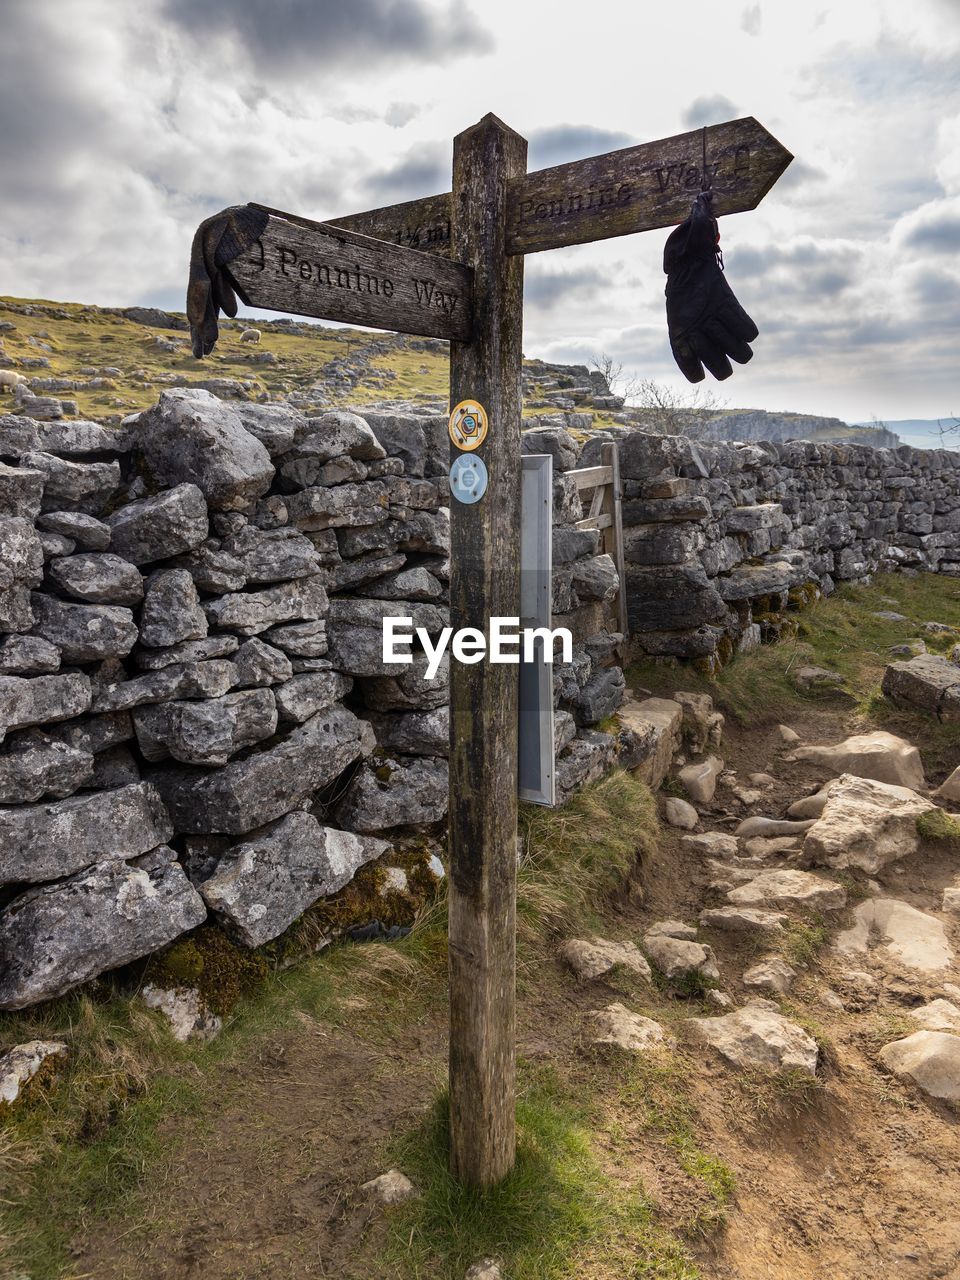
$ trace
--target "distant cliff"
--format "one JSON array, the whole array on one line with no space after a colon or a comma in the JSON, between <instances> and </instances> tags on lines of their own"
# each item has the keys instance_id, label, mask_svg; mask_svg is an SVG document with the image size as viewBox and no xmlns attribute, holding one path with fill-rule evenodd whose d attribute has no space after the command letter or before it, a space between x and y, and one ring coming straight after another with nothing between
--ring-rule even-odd
<instances>
[{"instance_id":1,"label":"distant cliff","mask_svg":"<svg viewBox=\"0 0 960 1280\"><path fill-rule=\"evenodd\" d=\"M901 442L897 434L883 427L852 426L836 418L785 412L777 413L760 410L750 410L718 414L698 424L697 437L712 441L726 440L784 442L791 440L804 440L820 442L846 440L879 448L896 448Z\"/></svg>"}]
</instances>

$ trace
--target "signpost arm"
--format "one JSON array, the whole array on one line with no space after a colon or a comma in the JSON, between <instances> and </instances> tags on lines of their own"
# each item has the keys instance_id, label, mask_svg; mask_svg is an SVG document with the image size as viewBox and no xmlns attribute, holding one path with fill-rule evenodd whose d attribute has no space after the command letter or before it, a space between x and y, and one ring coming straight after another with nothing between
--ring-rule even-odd
<instances>
[{"instance_id":1,"label":"signpost arm","mask_svg":"<svg viewBox=\"0 0 960 1280\"><path fill-rule=\"evenodd\" d=\"M515 1029L517 818L518 666L485 662L451 665L449 854L450 1108L451 1170L459 1181L482 1188L499 1182L513 1167L515 1156ZM473 341L451 343L450 404L476 398L489 412L489 435L478 451L490 475L487 494L472 506L451 501L451 626L487 630L490 616L519 617L520 446L523 258L507 255L505 245L507 183L526 168L526 141L491 114L454 139L451 256L474 270L475 327Z\"/></svg>"}]
</instances>

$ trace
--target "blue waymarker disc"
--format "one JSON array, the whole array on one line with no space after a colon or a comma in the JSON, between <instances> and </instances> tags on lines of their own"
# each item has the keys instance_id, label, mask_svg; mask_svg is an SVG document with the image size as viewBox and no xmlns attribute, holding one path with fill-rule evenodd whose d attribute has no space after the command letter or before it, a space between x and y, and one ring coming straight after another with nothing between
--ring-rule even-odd
<instances>
[{"instance_id":1,"label":"blue waymarker disc","mask_svg":"<svg viewBox=\"0 0 960 1280\"><path fill-rule=\"evenodd\" d=\"M464 454L456 458L451 466L449 476L451 493L459 502L469 505L478 502L486 492L488 481L488 473L482 460L472 454Z\"/></svg>"}]
</instances>

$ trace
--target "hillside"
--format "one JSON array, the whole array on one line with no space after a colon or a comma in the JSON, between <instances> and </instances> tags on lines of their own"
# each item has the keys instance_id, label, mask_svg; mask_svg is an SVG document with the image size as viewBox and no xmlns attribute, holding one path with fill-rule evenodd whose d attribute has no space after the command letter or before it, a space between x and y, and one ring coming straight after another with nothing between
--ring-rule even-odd
<instances>
[{"instance_id":1,"label":"hillside","mask_svg":"<svg viewBox=\"0 0 960 1280\"><path fill-rule=\"evenodd\" d=\"M203 386L226 399L283 400L307 410L373 404L446 412L448 388L447 343L437 340L354 330L286 320L256 321L262 340L256 344L239 341L250 322L223 320L217 351L201 363L192 356L185 316L149 308L112 309L82 304L0 298L0 367L23 375L34 395L64 402L64 412L109 423L151 404L165 387L177 385ZM526 361L524 387L530 416L576 410L586 416L565 426L615 425L609 411L619 404L601 376L581 366L548 365L538 361ZM34 403L29 412L35 417L60 414L54 403L39 413Z\"/></svg>"},{"instance_id":2,"label":"hillside","mask_svg":"<svg viewBox=\"0 0 960 1280\"><path fill-rule=\"evenodd\" d=\"M34 401L29 412L34 417L77 414L103 422L119 422L125 415L151 405L165 386L199 385L226 399L285 401L310 412L348 405L447 412L448 345L440 340L341 328L284 319L255 322L262 338L256 345L239 340L251 321L223 319L217 350L202 363L192 357L185 315L147 307L116 308L4 297L0 299L0 368L22 375L35 397L51 397L48 405ZM894 447L901 441L893 431L850 425L836 418L741 409L702 412L625 406L597 370L527 358L524 363L524 417L544 419L577 432L633 425L710 440L849 440L881 447ZM927 447L939 446L939 436L928 441Z\"/></svg>"}]
</instances>

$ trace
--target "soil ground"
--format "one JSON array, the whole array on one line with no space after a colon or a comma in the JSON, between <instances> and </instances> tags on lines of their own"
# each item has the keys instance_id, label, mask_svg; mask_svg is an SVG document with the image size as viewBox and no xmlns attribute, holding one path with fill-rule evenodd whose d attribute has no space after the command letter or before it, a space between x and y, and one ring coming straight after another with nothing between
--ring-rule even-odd
<instances>
[{"instance_id":1,"label":"soil ground","mask_svg":"<svg viewBox=\"0 0 960 1280\"><path fill-rule=\"evenodd\" d=\"M104 1280L242 1280L281 1276L357 1280L406 1275L381 1259L387 1219L357 1195L360 1183L382 1171L390 1136L416 1125L431 1105L444 1070L445 1024L441 1001L384 1038L364 1020L332 1028L310 1018L230 1066L223 1106L211 1105L200 1128L172 1117L164 1129L170 1152L161 1172L154 1174L137 1218L94 1223L76 1243L76 1274ZM876 1065L876 1048L912 1028L897 1023L909 1006L942 993L935 982L890 983L877 999L862 1002L842 984L842 965L824 949L790 995L788 1008L817 1033L826 1058L820 1087L795 1099L732 1071L705 1050L683 1049L686 1096L696 1115L700 1147L721 1153L737 1183L725 1223L687 1242L702 1275L720 1280L863 1280L960 1276L960 1134L954 1117L883 1074ZM605 1088L582 1041L585 1014L625 995L604 982L579 985L556 960L522 971L518 1037L521 1059L549 1063L573 1087ZM657 918L693 919L704 904L721 899L708 888L709 874L680 853L678 837L665 829L659 855L638 869L634 885L607 908L605 935L635 938ZM636 1127L628 1142L630 1157L664 1225L682 1224L702 1189L682 1169L660 1133ZM740 775L768 769L781 781L759 809L776 813L827 775L782 761L773 724L758 730L729 725L723 747L724 761ZM941 887L956 876L956 856L929 848L907 867L879 877L884 889L925 909L937 909ZM790 719L805 742L836 741L859 724L850 707L826 704ZM738 995L738 979L758 947L714 935L724 988ZM666 1023L703 1010L669 994L646 994L627 1003ZM720 794L706 827L730 830ZM830 985L841 994L846 1010L831 1009L821 998ZM574 1274L607 1276L601 1258ZM621 1106L612 1087L608 1106ZM625 1160L623 1144L610 1159Z\"/></svg>"}]
</instances>

